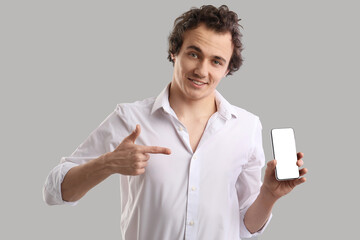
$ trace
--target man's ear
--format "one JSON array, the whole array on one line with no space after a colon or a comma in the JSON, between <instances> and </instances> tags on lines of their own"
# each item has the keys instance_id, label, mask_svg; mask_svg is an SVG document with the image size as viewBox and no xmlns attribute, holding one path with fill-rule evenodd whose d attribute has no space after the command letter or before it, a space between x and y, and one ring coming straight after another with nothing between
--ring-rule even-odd
<instances>
[{"instance_id":1,"label":"man's ear","mask_svg":"<svg viewBox=\"0 0 360 240\"><path fill-rule=\"evenodd\" d=\"M224 77L226 77L230 70L228 68L224 75Z\"/></svg>"},{"instance_id":2,"label":"man's ear","mask_svg":"<svg viewBox=\"0 0 360 240\"><path fill-rule=\"evenodd\" d=\"M171 58L174 63L175 63L175 58L174 54L171 53Z\"/></svg>"}]
</instances>

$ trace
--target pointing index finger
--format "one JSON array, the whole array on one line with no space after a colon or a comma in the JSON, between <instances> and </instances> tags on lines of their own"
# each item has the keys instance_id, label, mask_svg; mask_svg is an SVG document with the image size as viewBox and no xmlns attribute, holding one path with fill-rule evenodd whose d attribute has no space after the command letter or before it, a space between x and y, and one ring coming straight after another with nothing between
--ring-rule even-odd
<instances>
[{"instance_id":1,"label":"pointing index finger","mask_svg":"<svg viewBox=\"0 0 360 240\"><path fill-rule=\"evenodd\" d=\"M171 150L168 148L157 146L142 146L142 150L144 153L161 154L167 154L167 155L171 154Z\"/></svg>"}]
</instances>

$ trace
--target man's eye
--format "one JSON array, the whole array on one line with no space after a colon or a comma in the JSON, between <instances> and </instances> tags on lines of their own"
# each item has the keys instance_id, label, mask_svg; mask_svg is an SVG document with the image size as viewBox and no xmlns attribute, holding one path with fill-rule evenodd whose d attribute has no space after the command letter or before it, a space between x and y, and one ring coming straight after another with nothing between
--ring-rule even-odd
<instances>
[{"instance_id":1,"label":"man's eye","mask_svg":"<svg viewBox=\"0 0 360 240\"><path fill-rule=\"evenodd\" d=\"M221 62L216 60L213 61L215 65L221 65Z\"/></svg>"},{"instance_id":2,"label":"man's eye","mask_svg":"<svg viewBox=\"0 0 360 240\"><path fill-rule=\"evenodd\" d=\"M190 53L190 57L191 56L195 58L197 58L197 54L195 53Z\"/></svg>"}]
</instances>

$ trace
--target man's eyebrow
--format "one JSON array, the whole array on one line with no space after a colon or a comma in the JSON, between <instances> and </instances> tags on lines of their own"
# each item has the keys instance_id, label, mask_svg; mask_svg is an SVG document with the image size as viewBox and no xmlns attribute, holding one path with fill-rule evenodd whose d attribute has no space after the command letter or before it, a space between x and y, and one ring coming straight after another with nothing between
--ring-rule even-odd
<instances>
[{"instance_id":1,"label":"man's eyebrow","mask_svg":"<svg viewBox=\"0 0 360 240\"><path fill-rule=\"evenodd\" d=\"M192 45L189 46L185 49L193 49L198 52L201 53L202 53L202 51L199 47ZM218 56L214 56L214 58L222 61L225 63L228 62L222 57Z\"/></svg>"},{"instance_id":2,"label":"man's eyebrow","mask_svg":"<svg viewBox=\"0 0 360 240\"><path fill-rule=\"evenodd\" d=\"M193 49L201 53L202 53L201 49L199 47L192 45L190 46L188 46L187 49Z\"/></svg>"}]
</instances>

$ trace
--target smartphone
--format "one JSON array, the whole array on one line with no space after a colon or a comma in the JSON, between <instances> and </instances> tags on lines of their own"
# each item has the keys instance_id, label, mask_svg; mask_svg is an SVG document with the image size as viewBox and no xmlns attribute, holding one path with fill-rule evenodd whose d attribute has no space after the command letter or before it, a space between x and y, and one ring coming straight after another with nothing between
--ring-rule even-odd
<instances>
[{"instance_id":1,"label":"smartphone","mask_svg":"<svg viewBox=\"0 0 360 240\"><path fill-rule=\"evenodd\" d=\"M277 161L276 169L275 171L277 180L286 180L299 178L299 169L297 165L297 153L296 149L295 140L294 130L291 128L278 128L271 130L271 134L273 153L274 159L278 160Z\"/></svg>"}]
</instances>

